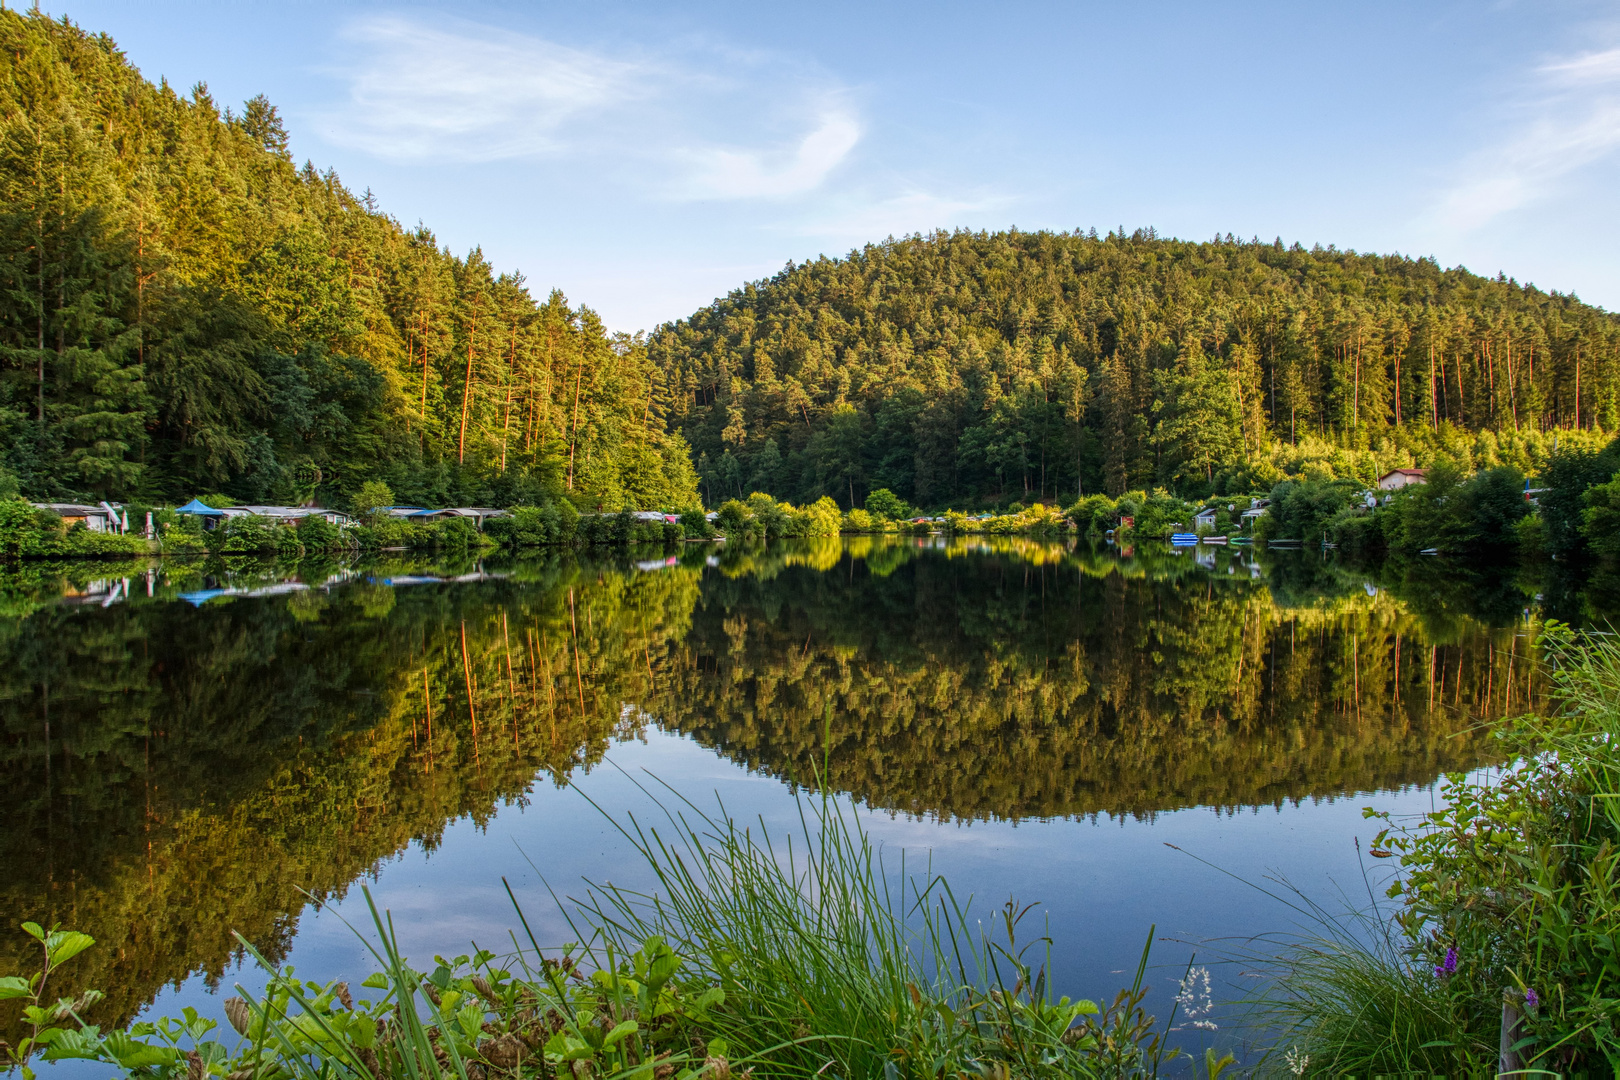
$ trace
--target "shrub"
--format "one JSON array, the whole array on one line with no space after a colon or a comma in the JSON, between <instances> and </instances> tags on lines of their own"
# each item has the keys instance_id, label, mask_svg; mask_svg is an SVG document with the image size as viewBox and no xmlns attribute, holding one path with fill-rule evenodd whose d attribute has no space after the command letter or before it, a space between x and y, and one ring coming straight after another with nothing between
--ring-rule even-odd
<instances>
[{"instance_id":1,"label":"shrub","mask_svg":"<svg viewBox=\"0 0 1620 1080\"><path fill-rule=\"evenodd\" d=\"M883 520L900 520L912 516L912 508L890 490L886 488L879 488L868 495L864 504L865 510L875 518Z\"/></svg>"},{"instance_id":2,"label":"shrub","mask_svg":"<svg viewBox=\"0 0 1620 1080\"><path fill-rule=\"evenodd\" d=\"M385 508L394 505L394 495L386 483L373 480L362 484L353 498L353 507L357 520L362 524L373 526L390 516Z\"/></svg>"},{"instance_id":3,"label":"shrub","mask_svg":"<svg viewBox=\"0 0 1620 1080\"><path fill-rule=\"evenodd\" d=\"M320 516L312 514L300 520L297 527L297 539L305 552L328 551L342 550L351 546L342 529Z\"/></svg>"},{"instance_id":4,"label":"shrub","mask_svg":"<svg viewBox=\"0 0 1620 1080\"><path fill-rule=\"evenodd\" d=\"M145 554L148 548L141 536L93 532L80 523L69 529L58 514L48 510L38 510L22 499L0 499L0 557L14 558L69 557L122 557Z\"/></svg>"},{"instance_id":5,"label":"shrub","mask_svg":"<svg viewBox=\"0 0 1620 1080\"><path fill-rule=\"evenodd\" d=\"M683 511L680 516L679 523L685 538L692 539L712 539L715 535L716 531L714 527L707 519L704 510L700 507Z\"/></svg>"},{"instance_id":6,"label":"shrub","mask_svg":"<svg viewBox=\"0 0 1620 1080\"><path fill-rule=\"evenodd\" d=\"M1269 512L1261 519L1256 534L1265 539L1285 539L1320 542L1328 531L1328 523L1342 511L1349 507L1360 485L1354 481L1332 480L1289 480L1276 485L1271 492Z\"/></svg>"},{"instance_id":7,"label":"shrub","mask_svg":"<svg viewBox=\"0 0 1620 1080\"><path fill-rule=\"evenodd\" d=\"M749 507L739 500L731 499L722 504L717 513L715 525L719 531L729 537L740 537L747 531L751 521Z\"/></svg>"},{"instance_id":8,"label":"shrub","mask_svg":"<svg viewBox=\"0 0 1620 1080\"><path fill-rule=\"evenodd\" d=\"M858 532L869 532L876 531L876 523L872 515L864 509L856 508L851 510L845 515L844 522L847 531Z\"/></svg>"}]
</instances>

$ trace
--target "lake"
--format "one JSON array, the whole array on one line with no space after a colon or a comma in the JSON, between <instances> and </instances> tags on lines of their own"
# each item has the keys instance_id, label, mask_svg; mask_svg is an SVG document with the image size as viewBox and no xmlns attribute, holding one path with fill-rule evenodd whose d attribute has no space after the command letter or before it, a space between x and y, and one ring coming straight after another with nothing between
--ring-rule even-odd
<instances>
[{"instance_id":1,"label":"lake","mask_svg":"<svg viewBox=\"0 0 1620 1080\"><path fill-rule=\"evenodd\" d=\"M1478 721L1534 708L1543 690L1532 662L1536 599L1510 574L1418 562L1369 577L1318 555L931 537L831 539L753 547L707 544L597 558L573 553L520 559L26 565L0 578L1 887L7 924L29 919L88 931L98 940L55 989L104 988L103 1024L192 1006L217 1018L234 982L261 983L232 932L309 979L361 978L374 968L348 924L368 926L361 883L389 910L412 959L513 946L509 883L542 945L575 939L550 893L581 895L584 879L644 886L650 879L614 823L656 821L682 797L779 834L801 827L797 798L821 782L856 807L893 872L941 874L987 918L1010 898L1034 904L1060 991L1105 1000L1129 981L1152 927L1153 1003L1162 1017L1191 958L1206 964L1244 939L1298 928L1274 877L1331 906L1369 903L1383 864L1366 865L1365 805L1409 815L1432 808L1439 774L1490 766L1494 749ZM1225 1037L1255 974L1231 963L1214 969L1219 1033L1185 1030L1185 1045ZM0 974L24 970L26 937L0 933Z\"/></svg>"}]
</instances>

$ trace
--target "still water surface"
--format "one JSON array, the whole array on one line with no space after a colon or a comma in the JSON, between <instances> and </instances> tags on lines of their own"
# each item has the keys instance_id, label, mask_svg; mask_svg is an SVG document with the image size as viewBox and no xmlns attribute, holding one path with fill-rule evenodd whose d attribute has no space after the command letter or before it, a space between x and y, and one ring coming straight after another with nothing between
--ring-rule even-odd
<instances>
[{"instance_id":1,"label":"still water surface","mask_svg":"<svg viewBox=\"0 0 1620 1080\"><path fill-rule=\"evenodd\" d=\"M1061 992L1111 999L1155 926L1154 976L1161 1012L1192 953L1219 951L1210 941L1290 930L1292 913L1248 884L1279 873L1313 897L1368 899L1355 842L1371 835L1361 807L1426 812L1439 774L1490 763L1477 720L1532 708L1542 690L1529 660L1533 618L1511 594L1477 617L1479 586L1439 588L1431 565L1393 588L1305 556L1266 562L1241 549L1197 552L933 539L823 541L749 548L694 544L637 558L275 565L245 562L28 569L0 582L0 811L0 908L8 924L27 918L90 931L99 946L75 962L74 985L105 988L104 1023L191 1004L215 1016L232 983L255 984L231 932L313 979L364 976L371 959L343 922L366 923L360 881L389 909L412 958L510 946L509 880L543 944L572 938L545 886L578 895L584 878L636 885L649 879L603 813L651 818L653 777L694 801L782 831L799 826L796 789L818 773L856 805L890 860L942 873L986 915L1010 897L1042 905ZM0 934L0 974L22 969L23 936ZM1217 979L1218 997L1242 996L1243 972Z\"/></svg>"}]
</instances>

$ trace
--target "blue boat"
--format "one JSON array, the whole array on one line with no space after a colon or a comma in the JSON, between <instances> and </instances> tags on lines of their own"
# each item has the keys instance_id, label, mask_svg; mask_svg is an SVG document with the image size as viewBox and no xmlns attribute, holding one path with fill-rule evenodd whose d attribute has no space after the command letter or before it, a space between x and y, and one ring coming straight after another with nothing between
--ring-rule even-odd
<instances>
[{"instance_id":1,"label":"blue boat","mask_svg":"<svg viewBox=\"0 0 1620 1080\"><path fill-rule=\"evenodd\" d=\"M1191 533L1176 533L1171 535L1171 543L1175 546L1191 546L1198 544L1198 538L1197 534Z\"/></svg>"}]
</instances>

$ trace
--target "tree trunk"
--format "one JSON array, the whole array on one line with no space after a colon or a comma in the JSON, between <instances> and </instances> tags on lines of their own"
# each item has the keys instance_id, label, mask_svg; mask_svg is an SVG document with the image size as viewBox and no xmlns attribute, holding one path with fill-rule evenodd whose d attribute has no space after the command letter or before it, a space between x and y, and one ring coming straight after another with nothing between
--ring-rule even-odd
<instances>
[{"instance_id":1,"label":"tree trunk","mask_svg":"<svg viewBox=\"0 0 1620 1080\"><path fill-rule=\"evenodd\" d=\"M464 463L465 440L473 376L474 350L477 317L475 313L468 335L466 371L460 421L460 432L458 442L458 464Z\"/></svg>"}]
</instances>

